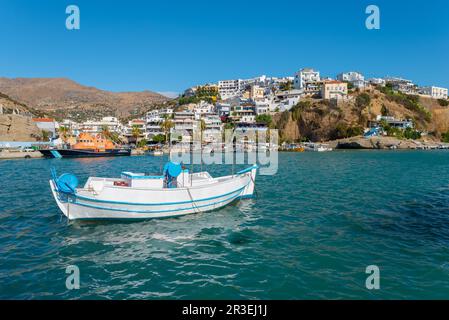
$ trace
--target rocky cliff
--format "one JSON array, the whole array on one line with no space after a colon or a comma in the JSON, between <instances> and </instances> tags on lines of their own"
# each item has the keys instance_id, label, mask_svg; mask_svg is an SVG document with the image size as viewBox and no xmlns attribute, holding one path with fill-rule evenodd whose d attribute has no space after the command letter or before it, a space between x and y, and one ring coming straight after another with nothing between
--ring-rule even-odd
<instances>
[{"instance_id":1,"label":"rocky cliff","mask_svg":"<svg viewBox=\"0 0 449 320\"><path fill-rule=\"evenodd\" d=\"M276 115L274 121L276 127L280 132L281 141L290 141L308 140L315 141L326 141L347 138L363 134L363 130L370 120L375 120L377 115L382 114L392 116L398 119L412 119L418 130L428 132L437 139L445 132L449 131L449 108L440 106L436 100L417 96L407 96L388 92L383 89L372 88L361 92L357 91L350 94L348 100L337 103L320 99L307 99L303 100L290 110Z\"/></svg>"},{"instance_id":2,"label":"rocky cliff","mask_svg":"<svg viewBox=\"0 0 449 320\"><path fill-rule=\"evenodd\" d=\"M41 133L37 126L32 121L32 116L40 116L40 114L26 105L18 102L4 94L0 93L0 141L35 141L40 137Z\"/></svg>"}]
</instances>

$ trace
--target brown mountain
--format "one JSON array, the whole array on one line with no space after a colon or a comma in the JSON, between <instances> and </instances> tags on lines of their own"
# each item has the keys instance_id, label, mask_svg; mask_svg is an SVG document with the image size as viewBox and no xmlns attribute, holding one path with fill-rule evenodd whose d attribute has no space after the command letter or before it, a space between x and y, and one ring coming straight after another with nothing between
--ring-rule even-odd
<instances>
[{"instance_id":1,"label":"brown mountain","mask_svg":"<svg viewBox=\"0 0 449 320\"><path fill-rule=\"evenodd\" d=\"M111 92L91 87L81 85L69 79L61 78L0 78L0 91L21 103L25 104L32 108L46 112L53 116L60 117L69 117L82 119L84 115L89 116L114 115L120 117L126 117L133 114L138 114L155 105L160 104L169 100L169 98L154 92L149 91L137 92Z\"/></svg>"}]
</instances>

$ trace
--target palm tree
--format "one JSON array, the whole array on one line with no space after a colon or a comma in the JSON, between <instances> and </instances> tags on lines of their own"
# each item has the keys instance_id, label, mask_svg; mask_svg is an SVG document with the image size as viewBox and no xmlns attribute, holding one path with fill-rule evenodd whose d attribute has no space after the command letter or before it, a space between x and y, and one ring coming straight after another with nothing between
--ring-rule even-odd
<instances>
[{"instance_id":1,"label":"palm tree","mask_svg":"<svg viewBox=\"0 0 449 320\"><path fill-rule=\"evenodd\" d=\"M163 122L161 124L161 128L163 131L165 135L165 139L166 143L169 142L169 135L170 131L174 126L174 124L166 115L165 118Z\"/></svg>"},{"instance_id":2,"label":"palm tree","mask_svg":"<svg viewBox=\"0 0 449 320\"><path fill-rule=\"evenodd\" d=\"M136 146L138 144L139 138L141 134L141 130L140 129L137 125L133 125L132 128L131 134L134 139L135 139L136 142Z\"/></svg>"},{"instance_id":3,"label":"palm tree","mask_svg":"<svg viewBox=\"0 0 449 320\"><path fill-rule=\"evenodd\" d=\"M50 132L46 131L47 130L42 130L41 134L42 140L43 141L47 141L45 142L49 141L50 137Z\"/></svg>"},{"instance_id":4,"label":"palm tree","mask_svg":"<svg viewBox=\"0 0 449 320\"><path fill-rule=\"evenodd\" d=\"M66 142L67 138L68 137L70 133L70 129L68 127L62 126L58 128L58 130L61 137L64 142Z\"/></svg>"},{"instance_id":5,"label":"palm tree","mask_svg":"<svg viewBox=\"0 0 449 320\"><path fill-rule=\"evenodd\" d=\"M104 125L103 125L101 129L101 131L102 135L106 138L110 138L111 137L111 133L108 126Z\"/></svg>"}]
</instances>

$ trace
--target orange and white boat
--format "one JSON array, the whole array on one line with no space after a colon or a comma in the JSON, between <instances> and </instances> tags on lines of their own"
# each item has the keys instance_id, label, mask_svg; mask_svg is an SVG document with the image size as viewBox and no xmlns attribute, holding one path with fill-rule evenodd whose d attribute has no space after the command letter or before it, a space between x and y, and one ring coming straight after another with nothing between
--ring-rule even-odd
<instances>
[{"instance_id":1,"label":"orange and white boat","mask_svg":"<svg viewBox=\"0 0 449 320\"><path fill-rule=\"evenodd\" d=\"M88 133L81 133L78 137L75 144L73 144L70 148L60 149L55 149L39 150L45 157L50 158L82 157L100 157L123 156L131 156L131 149L116 148L113 142L105 137L101 134L92 135Z\"/></svg>"}]
</instances>

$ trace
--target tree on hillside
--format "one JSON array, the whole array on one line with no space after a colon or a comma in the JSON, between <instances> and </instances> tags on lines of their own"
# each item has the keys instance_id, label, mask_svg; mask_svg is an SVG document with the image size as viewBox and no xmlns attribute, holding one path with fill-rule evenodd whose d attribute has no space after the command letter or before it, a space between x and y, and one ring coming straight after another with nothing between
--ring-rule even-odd
<instances>
[{"instance_id":1,"label":"tree on hillside","mask_svg":"<svg viewBox=\"0 0 449 320\"><path fill-rule=\"evenodd\" d=\"M161 134L157 134L159 135L154 136L152 139L153 142L160 143L164 143L165 141L165 136Z\"/></svg>"},{"instance_id":2,"label":"tree on hillside","mask_svg":"<svg viewBox=\"0 0 449 320\"><path fill-rule=\"evenodd\" d=\"M359 109L363 109L369 106L371 102L371 98L370 98L369 94L365 93L362 93L358 95L356 99L356 107Z\"/></svg>"},{"instance_id":3,"label":"tree on hillside","mask_svg":"<svg viewBox=\"0 0 449 320\"><path fill-rule=\"evenodd\" d=\"M289 81L280 84L279 89L282 91L288 91L293 89L293 85L292 81L288 80Z\"/></svg>"},{"instance_id":4,"label":"tree on hillside","mask_svg":"<svg viewBox=\"0 0 449 320\"><path fill-rule=\"evenodd\" d=\"M256 116L256 122L259 123L264 124L268 126L270 126L272 122L272 118L271 115L267 114L261 114Z\"/></svg>"},{"instance_id":5,"label":"tree on hillside","mask_svg":"<svg viewBox=\"0 0 449 320\"><path fill-rule=\"evenodd\" d=\"M389 115L389 111L387 107L383 104L381 108L381 115L383 116L387 116Z\"/></svg>"},{"instance_id":6,"label":"tree on hillside","mask_svg":"<svg viewBox=\"0 0 449 320\"><path fill-rule=\"evenodd\" d=\"M165 135L165 141L168 142L169 142L169 136L170 130L174 127L174 123L166 116L165 115L164 120L161 125L161 128Z\"/></svg>"},{"instance_id":7,"label":"tree on hillside","mask_svg":"<svg viewBox=\"0 0 449 320\"><path fill-rule=\"evenodd\" d=\"M70 134L70 130L69 128L64 126L60 126L58 130L59 133L62 140L65 142Z\"/></svg>"},{"instance_id":8,"label":"tree on hillside","mask_svg":"<svg viewBox=\"0 0 449 320\"><path fill-rule=\"evenodd\" d=\"M132 128L131 134L134 139L136 143L137 144L138 144L141 133L141 129L136 125L133 125Z\"/></svg>"}]
</instances>

